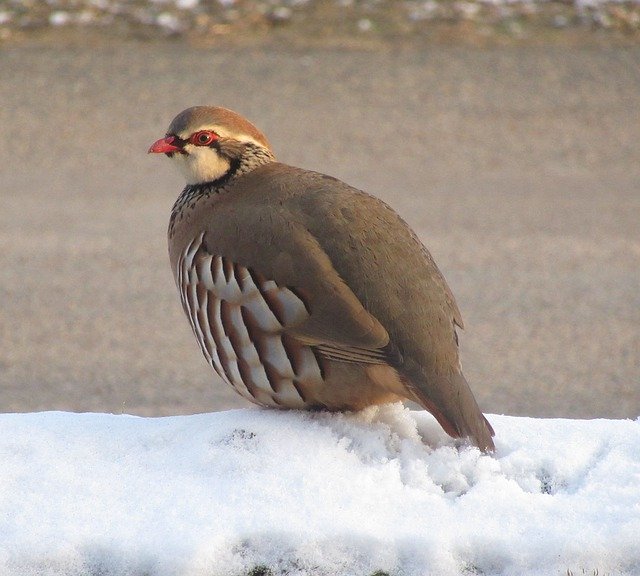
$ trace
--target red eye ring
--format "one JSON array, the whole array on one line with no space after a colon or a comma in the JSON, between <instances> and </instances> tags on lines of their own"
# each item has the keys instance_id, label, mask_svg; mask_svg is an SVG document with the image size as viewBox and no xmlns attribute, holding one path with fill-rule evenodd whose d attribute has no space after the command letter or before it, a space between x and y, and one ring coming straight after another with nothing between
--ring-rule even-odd
<instances>
[{"instance_id":1,"label":"red eye ring","mask_svg":"<svg viewBox=\"0 0 640 576\"><path fill-rule=\"evenodd\" d=\"M193 134L189 139L190 143L191 143L197 146L208 146L214 141L218 139L218 135L211 131L200 131Z\"/></svg>"}]
</instances>

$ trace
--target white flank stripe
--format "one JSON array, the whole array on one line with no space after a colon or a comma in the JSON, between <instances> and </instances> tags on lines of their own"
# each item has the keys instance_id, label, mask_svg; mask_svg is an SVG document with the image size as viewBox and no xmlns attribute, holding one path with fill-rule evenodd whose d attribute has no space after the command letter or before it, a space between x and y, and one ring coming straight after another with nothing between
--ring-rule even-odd
<instances>
[{"instance_id":1,"label":"white flank stripe","mask_svg":"<svg viewBox=\"0 0 640 576\"><path fill-rule=\"evenodd\" d=\"M213 290L215 290L217 297L219 293L221 288L225 283L224 274L222 266L222 258L219 256L213 256L211 264L210 263L212 278Z\"/></svg>"},{"instance_id":2,"label":"white flank stripe","mask_svg":"<svg viewBox=\"0 0 640 576\"><path fill-rule=\"evenodd\" d=\"M224 337L224 333L221 326L220 319L220 308L221 302L214 295L212 299L213 307L214 310L213 315L214 316L213 321L215 325L215 330L217 334L221 334L221 347L224 352L224 346L222 340ZM215 352L216 365L220 367L221 375L225 382L235 388L232 382L229 381L224 370L222 360L217 346L216 345ZM213 330L211 330L211 325L208 321L208 328L213 336Z\"/></svg>"},{"instance_id":3,"label":"white flank stripe","mask_svg":"<svg viewBox=\"0 0 640 576\"><path fill-rule=\"evenodd\" d=\"M181 280L179 288L182 301L187 312L187 316L191 325L193 332L197 335L195 327L191 305L189 298L190 284L185 279L185 274L188 279L188 269L184 269L184 259L182 259L181 276Z\"/></svg>"},{"instance_id":4,"label":"white flank stripe","mask_svg":"<svg viewBox=\"0 0 640 576\"><path fill-rule=\"evenodd\" d=\"M221 317L221 302L217 297L214 302L214 317L213 321L215 322L217 331L220 336L220 342L228 361L222 364L226 367L225 373L229 373L230 380L229 384L237 388L243 394L245 393L250 394L240 375L237 364L237 356L230 341L225 332Z\"/></svg>"},{"instance_id":5,"label":"white flank stripe","mask_svg":"<svg viewBox=\"0 0 640 576\"><path fill-rule=\"evenodd\" d=\"M248 388L243 381L239 371L237 361L237 357L234 356L233 359L230 357L228 358L229 362L227 367L232 379L232 384L236 389L244 391L251 395Z\"/></svg>"},{"instance_id":6,"label":"white flank stripe","mask_svg":"<svg viewBox=\"0 0 640 576\"><path fill-rule=\"evenodd\" d=\"M293 408L303 408L306 404L291 381L289 380L283 383L283 386L279 392L275 396L281 404Z\"/></svg>"},{"instance_id":7,"label":"white flank stripe","mask_svg":"<svg viewBox=\"0 0 640 576\"><path fill-rule=\"evenodd\" d=\"M213 258L211 255L200 258L197 264L197 275L200 281L208 291L213 290L214 286L214 283L211 271L211 265Z\"/></svg>"},{"instance_id":8,"label":"white flank stripe","mask_svg":"<svg viewBox=\"0 0 640 576\"><path fill-rule=\"evenodd\" d=\"M225 281L225 277L223 271L216 284L216 289L217 295L220 299L228 301L235 304L240 304L243 298L243 294L232 270L231 276L228 281Z\"/></svg>"},{"instance_id":9,"label":"white flank stripe","mask_svg":"<svg viewBox=\"0 0 640 576\"><path fill-rule=\"evenodd\" d=\"M272 393L265 392L260 389L256 389L256 400L260 404L264 406L275 407L279 406L277 402L273 398Z\"/></svg>"},{"instance_id":10,"label":"white flank stripe","mask_svg":"<svg viewBox=\"0 0 640 576\"><path fill-rule=\"evenodd\" d=\"M232 328L239 335L240 343L244 346L251 343L249 335L241 314L241 310L240 306L231 306L229 319L230 319L231 326L227 327L230 332Z\"/></svg>"},{"instance_id":11,"label":"white flank stripe","mask_svg":"<svg viewBox=\"0 0 640 576\"><path fill-rule=\"evenodd\" d=\"M297 375L299 380L305 382L322 383L322 377L318 362L315 356L309 347L303 346L300 350L302 357Z\"/></svg>"},{"instance_id":12,"label":"white flank stripe","mask_svg":"<svg viewBox=\"0 0 640 576\"><path fill-rule=\"evenodd\" d=\"M283 315L283 322L285 326L289 326L298 324L305 320L308 316L308 313L302 301L292 292L286 288L279 288L276 292L275 297L282 307Z\"/></svg>"},{"instance_id":13,"label":"white flank stripe","mask_svg":"<svg viewBox=\"0 0 640 576\"><path fill-rule=\"evenodd\" d=\"M210 357L204 343L204 337L201 330L197 312L199 308L197 297L197 288L195 283L191 283L187 285L187 295L192 326L196 338L201 349L208 361L210 361Z\"/></svg>"},{"instance_id":14,"label":"white flank stripe","mask_svg":"<svg viewBox=\"0 0 640 576\"><path fill-rule=\"evenodd\" d=\"M223 369L219 358L216 344L209 324L207 310L210 293L207 293L203 309L202 325L204 336L209 343L212 352L211 357L211 361L216 371L222 378L226 380Z\"/></svg>"},{"instance_id":15,"label":"white flank stripe","mask_svg":"<svg viewBox=\"0 0 640 576\"><path fill-rule=\"evenodd\" d=\"M194 256L202 244L202 240L204 236L204 233L202 233L196 238L195 238L187 248L185 252L184 262L184 266L185 270L190 270L192 266Z\"/></svg>"},{"instance_id":16,"label":"white flank stripe","mask_svg":"<svg viewBox=\"0 0 640 576\"><path fill-rule=\"evenodd\" d=\"M178 260L176 268L176 282L180 295L181 299L183 299L183 291L182 287L183 275L183 256L181 255Z\"/></svg>"},{"instance_id":17,"label":"white flank stripe","mask_svg":"<svg viewBox=\"0 0 640 576\"><path fill-rule=\"evenodd\" d=\"M203 302L200 302L199 310L197 316L200 337L202 338L202 344L204 347L204 354L210 364L217 370L218 366L214 366L214 356L217 356L215 342L210 331L207 315L207 305L209 296L209 292L205 292ZM212 353L208 353L210 349Z\"/></svg>"},{"instance_id":18,"label":"white flank stripe","mask_svg":"<svg viewBox=\"0 0 640 576\"><path fill-rule=\"evenodd\" d=\"M273 335L263 337L264 349L264 360L269 362L283 378L292 380L295 376L294 372L279 335Z\"/></svg>"},{"instance_id":19,"label":"white flank stripe","mask_svg":"<svg viewBox=\"0 0 640 576\"><path fill-rule=\"evenodd\" d=\"M250 364L251 378L255 386L264 391L268 393L273 393L271 386L265 371L256 354L257 364L253 363ZM255 354L255 347L253 351ZM243 352L244 355L244 349Z\"/></svg>"},{"instance_id":20,"label":"white flank stripe","mask_svg":"<svg viewBox=\"0 0 640 576\"><path fill-rule=\"evenodd\" d=\"M275 333L281 331L283 327L280 323L267 304L262 295L255 286L252 284L255 290L251 292L248 296L249 299L244 301L243 306L252 313L260 329L266 332Z\"/></svg>"},{"instance_id":21,"label":"white flank stripe","mask_svg":"<svg viewBox=\"0 0 640 576\"><path fill-rule=\"evenodd\" d=\"M250 274L246 267L238 266L238 275L237 279L239 284L243 285L243 294L248 295L254 290L258 290L257 289Z\"/></svg>"}]
</instances>

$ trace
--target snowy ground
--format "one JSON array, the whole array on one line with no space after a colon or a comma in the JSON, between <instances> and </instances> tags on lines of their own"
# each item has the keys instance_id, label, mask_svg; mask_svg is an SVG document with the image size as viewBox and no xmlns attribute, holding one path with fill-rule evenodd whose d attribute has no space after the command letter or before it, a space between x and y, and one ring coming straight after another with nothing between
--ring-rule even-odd
<instances>
[{"instance_id":1,"label":"snowy ground","mask_svg":"<svg viewBox=\"0 0 640 576\"><path fill-rule=\"evenodd\" d=\"M377 571L397 575L493 575L640 574L640 421L591 420L550 420L490 416L497 433L497 455L481 455L478 450L453 444L429 415L393 405L348 416L248 409L201 415L160 418L54 412L0 415L0 575L243 575L258 567L269 567L269 574L370 575Z\"/></svg>"}]
</instances>

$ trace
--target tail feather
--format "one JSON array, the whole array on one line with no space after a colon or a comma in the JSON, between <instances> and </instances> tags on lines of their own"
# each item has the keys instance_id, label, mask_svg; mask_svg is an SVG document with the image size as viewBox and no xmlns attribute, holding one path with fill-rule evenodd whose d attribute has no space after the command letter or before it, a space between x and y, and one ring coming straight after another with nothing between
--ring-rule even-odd
<instances>
[{"instance_id":1,"label":"tail feather","mask_svg":"<svg viewBox=\"0 0 640 576\"><path fill-rule=\"evenodd\" d=\"M493 440L494 430L486 418L481 412L465 378L460 372L449 375L431 375L427 378L411 378L410 387L418 402L435 417L446 432L453 437L468 437L482 452L492 452L496 449Z\"/></svg>"}]
</instances>

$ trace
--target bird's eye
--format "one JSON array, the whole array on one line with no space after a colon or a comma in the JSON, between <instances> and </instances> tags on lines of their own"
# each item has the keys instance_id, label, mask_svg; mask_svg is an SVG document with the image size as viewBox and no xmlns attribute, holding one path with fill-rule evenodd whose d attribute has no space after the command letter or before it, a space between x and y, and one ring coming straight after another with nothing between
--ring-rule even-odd
<instances>
[{"instance_id":1,"label":"bird's eye","mask_svg":"<svg viewBox=\"0 0 640 576\"><path fill-rule=\"evenodd\" d=\"M196 133L191 136L190 141L193 144L199 146L206 146L210 144L219 137L214 132L208 131L202 131Z\"/></svg>"}]
</instances>

